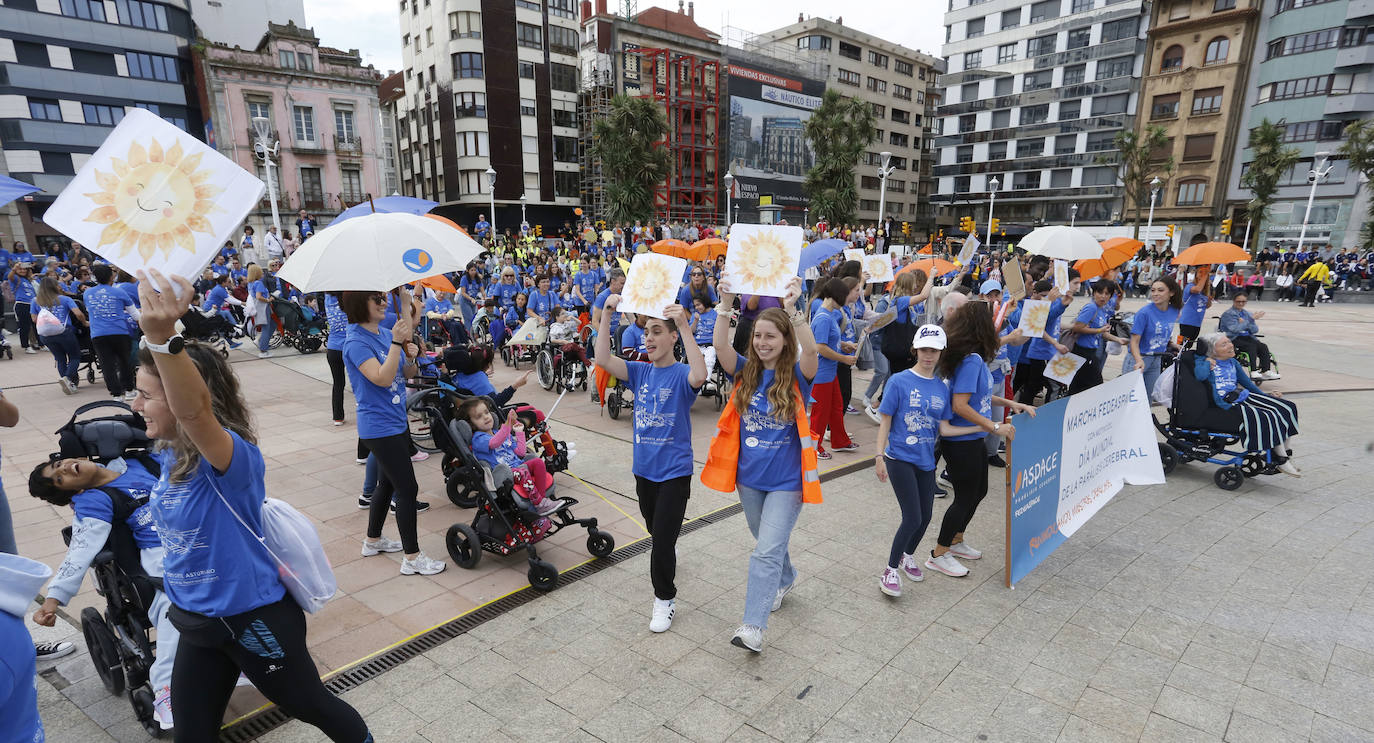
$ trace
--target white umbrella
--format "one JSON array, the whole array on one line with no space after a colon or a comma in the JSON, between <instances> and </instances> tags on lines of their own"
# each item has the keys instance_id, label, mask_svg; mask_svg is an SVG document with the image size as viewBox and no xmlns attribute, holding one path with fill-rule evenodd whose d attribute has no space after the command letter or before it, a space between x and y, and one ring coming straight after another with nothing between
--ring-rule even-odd
<instances>
[{"instance_id":1,"label":"white umbrella","mask_svg":"<svg viewBox=\"0 0 1374 743\"><path fill-rule=\"evenodd\" d=\"M1019 247L1030 253L1068 261L1100 258L1102 254L1102 246L1089 232L1078 228L1060 225L1036 228L1017 243Z\"/></svg>"},{"instance_id":2,"label":"white umbrella","mask_svg":"<svg viewBox=\"0 0 1374 743\"><path fill-rule=\"evenodd\" d=\"M303 292L332 291L386 291L435 275L462 270L483 251L481 246L468 236L439 220L405 213L376 213L357 217L326 227L302 244L285 263L277 276Z\"/></svg>"}]
</instances>

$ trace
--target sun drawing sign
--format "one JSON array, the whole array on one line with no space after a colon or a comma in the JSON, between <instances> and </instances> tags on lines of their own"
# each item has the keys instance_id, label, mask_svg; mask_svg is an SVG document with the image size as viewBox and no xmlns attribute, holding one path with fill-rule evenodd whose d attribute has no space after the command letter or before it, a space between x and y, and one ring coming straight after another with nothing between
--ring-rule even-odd
<instances>
[{"instance_id":1,"label":"sun drawing sign","mask_svg":"<svg viewBox=\"0 0 1374 743\"><path fill-rule=\"evenodd\" d=\"M148 268L196 279L266 189L260 180L203 143L148 111L132 109L54 202L43 221L130 274Z\"/></svg>"},{"instance_id":2,"label":"sun drawing sign","mask_svg":"<svg viewBox=\"0 0 1374 743\"><path fill-rule=\"evenodd\" d=\"M780 297L785 296L788 285L798 269L803 239L802 227L781 225L756 225L736 224L731 227L723 276L730 281L732 290L738 293Z\"/></svg>"}]
</instances>

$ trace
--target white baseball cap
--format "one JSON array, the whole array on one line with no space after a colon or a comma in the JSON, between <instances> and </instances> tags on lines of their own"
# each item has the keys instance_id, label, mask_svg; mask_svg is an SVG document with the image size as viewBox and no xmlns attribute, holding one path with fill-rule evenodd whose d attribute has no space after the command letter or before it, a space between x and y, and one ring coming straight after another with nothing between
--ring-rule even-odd
<instances>
[{"instance_id":1,"label":"white baseball cap","mask_svg":"<svg viewBox=\"0 0 1374 743\"><path fill-rule=\"evenodd\" d=\"M939 325L925 324L918 329L913 340L913 349L930 348L940 350L946 349L947 342L945 332Z\"/></svg>"}]
</instances>

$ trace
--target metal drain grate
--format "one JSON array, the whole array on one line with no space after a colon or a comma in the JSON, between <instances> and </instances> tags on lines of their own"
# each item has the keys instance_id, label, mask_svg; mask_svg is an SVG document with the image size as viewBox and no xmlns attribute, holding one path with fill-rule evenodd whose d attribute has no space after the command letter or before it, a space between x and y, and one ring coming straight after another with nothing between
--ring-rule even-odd
<instances>
[{"instance_id":1,"label":"metal drain grate","mask_svg":"<svg viewBox=\"0 0 1374 743\"><path fill-rule=\"evenodd\" d=\"M481 607L353 666L327 679L324 684L333 694L340 695L491 620L534 600L542 594L527 587ZM278 707L272 706L222 729L219 740L223 743L247 743L288 722L291 718ZM558 584L560 588L592 575L606 568L649 551L652 540L644 539L617 549L609 556L587 562L559 575ZM721 522L742 512L741 504L735 503L684 523L681 533L685 535L710 525ZM821 475L820 480L825 482L872 466L872 460L866 460L833 469Z\"/></svg>"}]
</instances>

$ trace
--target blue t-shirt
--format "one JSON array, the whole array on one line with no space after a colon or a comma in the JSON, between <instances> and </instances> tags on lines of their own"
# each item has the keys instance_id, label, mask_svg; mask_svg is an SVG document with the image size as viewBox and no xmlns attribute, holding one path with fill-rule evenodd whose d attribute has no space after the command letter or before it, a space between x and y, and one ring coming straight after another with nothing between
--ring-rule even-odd
<instances>
[{"instance_id":1,"label":"blue t-shirt","mask_svg":"<svg viewBox=\"0 0 1374 743\"><path fill-rule=\"evenodd\" d=\"M834 312L820 309L814 312L811 323L812 332L818 345L825 345L836 353L840 352L841 331ZM817 371L813 383L817 385L827 383L834 380L837 374L837 360L828 359L823 355L819 357Z\"/></svg>"},{"instance_id":2,"label":"blue t-shirt","mask_svg":"<svg viewBox=\"0 0 1374 743\"><path fill-rule=\"evenodd\" d=\"M551 322L551 316L552 310L558 306L558 299L556 294L551 291L542 294L536 291L529 294L529 307L547 323Z\"/></svg>"},{"instance_id":3,"label":"blue t-shirt","mask_svg":"<svg viewBox=\"0 0 1374 743\"><path fill-rule=\"evenodd\" d=\"M22 615L18 616L0 611L0 671L6 683L0 686L0 719L4 720L4 731L8 739L25 743L44 743L45 732L38 708L37 691L34 681L36 674L36 650Z\"/></svg>"},{"instance_id":4,"label":"blue t-shirt","mask_svg":"<svg viewBox=\"0 0 1374 743\"><path fill-rule=\"evenodd\" d=\"M460 290L465 291L474 302L479 301L482 295L482 291L483 283L480 277L472 277L465 273L459 280L459 286Z\"/></svg>"},{"instance_id":5,"label":"blue t-shirt","mask_svg":"<svg viewBox=\"0 0 1374 743\"><path fill-rule=\"evenodd\" d=\"M493 437L492 433L478 431L473 433L472 442L472 449L475 456L481 461L492 467L502 464L514 468L523 464L523 460L516 454L516 438L513 432L507 436L505 441L494 450L490 449L490 443Z\"/></svg>"},{"instance_id":6,"label":"blue t-shirt","mask_svg":"<svg viewBox=\"0 0 1374 743\"><path fill-rule=\"evenodd\" d=\"M226 275L230 272L230 268L226 265L220 264L213 264L208 267L216 276Z\"/></svg>"},{"instance_id":7,"label":"blue t-shirt","mask_svg":"<svg viewBox=\"0 0 1374 743\"><path fill-rule=\"evenodd\" d=\"M136 307L141 307L141 302L138 296L138 281L131 282L121 282L114 285L118 290L126 295Z\"/></svg>"},{"instance_id":8,"label":"blue t-shirt","mask_svg":"<svg viewBox=\"0 0 1374 743\"><path fill-rule=\"evenodd\" d=\"M1177 321L1180 311L1168 305L1161 311L1155 304L1149 303L1137 312L1132 323L1132 335L1139 336L1138 346L1141 354L1160 354L1168 352L1168 344L1172 336L1172 326Z\"/></svg>"},{"instance_id":9,"label":"blue t-shirt","mask_svg":"<svg viewBox=\"0 0 1374 743\"><path fill-rule=\"evenodd\" d=\"M593 309L604 309L606 300L611 294L610 289L607 288L600 291L596 296L593 302ZM613 334L620 326L620 319L621 313L617 311L613 311L610 320L610 328Z\"/></svg>"},{"instance_id":10,"label":"blue t-shirt","mask_svg":"<svg viewBox=\"0 0 1374 743\"><path fill-rule=\"evenodd\" d=\"M75 301L67 296L63 295L58 297L57 301L53 306L45 308L67 327L71 327L71 311L78 308Z\"/></svg>"},{"instance_id":11,"label":"blue t-shirt","mask_svg":"<svg viewBox=\"0 0 1374 743\"><path fill-rule=\"evenodd\" d=\"M264 460L257 446L247 442L234 432L228 432L234 443L230 465L221 475L204 459L187 481L169 483L168 476L174 465L174 456L169 448L160 454L163 476L154 487L150 505L164 552L164 587L171 601L182 609L214 617L234 616L279 600L285 595L276 564L254 535L263 534L262 505L266 497ZM220 494L233 507L233 513L220 499ZM239 523L235 512L250 528Z\"/></svg>"},{"instance_id":12,"label":"blue t-shirt","mask_svg":"<svg viewBox=\"0 0 1374 743\"><path fill-rule=\"evenodd\" d=\"M447 315L453 308L452 303L448 300L442 300L434 298L430 298L425 300L424 309L426 313L434 312L443 315Z\"/></svg>"},{"instance_id":13,"label":"blue t-shirt","mask_svg":"<svg viewBox=\"0 0 1374 743\"><path fill-rule=\"evenodd\" d=\"M347 371L357 404L357 426L359 438L370 439L394 435L407 431L403 363L398 364L394 379L388 387L380 387L369 380L361 371L360 366L371 358L384 365L392 343L391 331L382 327L377 334L360 325L348 325L343 353Z\"/></svg>"},{"instance_id":14,"label":"blue t-shirt","mask_svg":"<svg viewBox=\"0 0 1374 743\"><path fill-rule=\"evenodd\" d=\"M1004 320L1003 326L999 332L999 336L1005 336L1016 330L1020 323L1022 307L1018 302L1016 309L1008 314ZM1007 345L1002 347L1006 352L1006 358L1014 368L1018 363L1026 344L1019 345Z\"/></svg>"},{"instance_id":15,"label":"blue t-shirt","mask_svg":"<svg viewBox=\"0 0 1374 743\"><path fill-rule=\"evenodd\" d=\"M1033 339L1027 344L1027 348L1023 354L1023 358L1033 360L1047 360L1056 355L1057 351L1053 345L1042 334ZM1061 329L1060 322L1066 307L1062 299L1055 299L1050 305L1045 327L1045 333L1053 337L1058 338Z\"/></svg>"},{"instance_id":16,"label":"blue t-shirt","mask_svg":"<svg viewBox=\"0 0 1374 743\"><path fill-rule=\"evenodd\" d=\"M740 447L736 483L767 492L778 491L798 491L802 490L801 455L802 446L795 419L779 420L773 416L767 393L775 378L775 370L765 369L745 414L740 421ZM793 371L804 401L810 396L811 384L802 374L800 365L796 364ZM737 356L734 374L738 374L745 366L745 358Z\"/></svg>"},{"instance_id":17,"label":"blue t-shirt","mask_svg":"<svg viewBox=\"0 0 1374 743\"><path fill-rule=\"evenodd\" d=\"M625 328L621 337L621 349L622 353L634 352L643 353L648 353L643 341L644 329L635 324L631 324Z\"/></svg>"},{"instance_id":18,"label":"blue t-shirt","mask_svg":"<svg viewBox=\"0 0 1374 743\"><path fill-rule=\"evenodd\" d=\"M202 310L207 311L221 309L226 302L228 295L227 289L223 285L217 284L208 291L206 298L202 304Z\"/></svg>"},{"instance_id":19,"label":"blue t-shirt","mask_svg":"<svg viewBox=\"0 0 1374 743\"><path fill-rule=\"evenodd\" d=\"M1104 327L1110 319L1113 313L1108 307L1100 307L1094 302L1088 302L1079 312L1075 321L1094 329ZM1102 334L1079 334L1075 343L1076 347L1096 350L1101 346Z\"/></svg>"},{"instance_id":20,"label":"blue t-shirt","mask_svg":"<svg viewBox=\"0 0 1374 743\"><path fill-rule=\"evenodd\" d=\"M325 294L325 308L328 331L327 350L343 351L348 326L349 325L346 314L339 306L337 297L333 294Z\"/></svg>"},{"instance_id":21,"label":"blue t-shirt","mask_svg":"<svg viewBox=\"0 0 1374 743\"><path fill-rule=\"evenodd\" d=\"M519 327L527 319L526 308L522 308L512 305L504 310L503 319L506 325L512 328Z\"/></svg>"},{"instance_id":22,"label":"blue t-shirt","mask_svg":"<svg viewBox=\"0 0 1374 743\"><path fill-rule=\"evenodd\" d=\"M270 295L263 280L259 279L250 283L248 289L250 296L255 298L260 302L270 302ZM265 300L261 297L269 297Z\"/></svg>"},{"instance_id":23,"label":"blue t-shirt","mask_svg":"<svg viewBox=\"0 0 1374 743\"><path fill-rule=\"evenodd\" d=\"M993 394L991 375L982 357L977 354L970 354L961 361L949 383L951 395L966 393L970 394L969 404L973 409L986 418L991 418L991 398ZM948 437L953 441L961 441L982 439L988 434L980 428L976 433ZM972 422L964 419L956 414L952 414L950 420L953 425L962 427L977 426Z\"/></svg>"},{"instance_id":24,"label":"blue t-shirt","mask_svg":"<svg viewBox=\"0 0 1374 743\"><path fill-rule=\"evenodd\" d=\"M83 300L85 304L92 337L99 337L128 334L130 316L127 310L133 303L124 292L110 285L100 285L83 291Z\"/></svg>"},{"instance_id":25,"label":"blue t-shirt","mask_svg":"<svg viewBox=\"0 0 1374 743\"><path fill-rule=\"evenodd\" d=\"M690 311L693 305L693 294L689 283L680 289L677 299L678 304ZM703 294L709 298L708 307L715 306L718 302L718 298L714 290L707 284L703 283L702 287L698 290L698 294Z\"/></svg>"},{"instance_id":26,"label":"blue t-shirt","mask_svg":"<svg viewBox=\"0 0 1374 743\"><path fill-rule=\"evenodd\" d=\"M31 303L37 294L31 279L17 276L13 276L8 279L16 302Z\"/></svg>"},{"instance_id":27,"label":"blue t-shirt","mask_svg":"<svg viewBox=\"0 0 1374 743\"><path fill-rule=\"evenodd\" d=\"M143 499L150 496L159 479L151 474L144 466L135 460L127 460L125 472L105 486L122 490L135 499ZM71 503L77 518L93 518L112 524L114 515L113 504L108 494L99 488L80 492L73 496ZM154 521L152 509L147 503L136 509L126 520L139 550L162 546Z\"/></svg>"},{"instance_id":28,"label":"blue t-shirt","mask_svg":"<svg viewBox=\"0 0 1374 743\"><path fill-rule=\"evenodd\" d=\"M634 391L634 438L632 473L651 481L658 482L691 475L694 467L692 456L690 410L699 390L688 383L690 368L684 363L675 363L661 368L646 362L627 362L630 389Z\"/></svg>"},{"instance_id":29,"label":"blue t-shirt","mask_svg":"<svg viewBox=\"0 0 1374 743\"><path fill-rule=\"evenodd\" d=\"M718 314L714 308L710 308L706 312L695 315L696 327L694 338L698 345L707 345L712 343L714 330L717 320Z\"/></svg>"},{"instance_id":30,"label":"blue t-shirt","mask_svg":"<svg viewBox=\"0 0 1374 743\"><path fill-rule=\"evenodd\" d=\"M458 373L453 376L455 386L466 390L474 395L482 396L493 395L496 391L489 378L484 372L479 371L472 373Z\"/></svg>"},{"instance_id":31,"label":"blue t-shirt","mask_svg":"<svg viewBox=\"0 0 1374 743\"><path fill-rule=\"evenodd\" d=\"M950 388L940 379L922 377L911 368L891 377L885 387L879 407L881 413L891 416L892 422L884 453L887 457L912 464L923 470L933 470L936 462L935 446L939 436L939 422L953 417Z\"/></svg>"},{"instance_id":32,"label":"blue t-shirt","mask_svg":"<svg viewBox=\"0 0 1374 743\"><path fill-rule=\"evenodd\" d=\"M1184 287L1183 305L1178 316L1178 324L1200 326L1203 321L1209 298L1205 294L1196 291L1194 285L1190 284Z\"/></svg>"},{"instance_id":33,"label":"blue t-shirt","mask_svg":"<svg viewBox=\"0 0 1374 743\"><path fill-rule=\"evenodd\" d=\"M585 301L593 301L597 299L598 276L589 269L578 273L572 278L572 282L578 289Z\"/></svg>"},{"instance_id":34,"label":"blue t-shirt","mask_svg":"<svg viewBox=\"0 0 1374 743\"><path fill-rule=\"evenodd\" d=\"M513 282L508 284L498 282L492 286L489 295L499 298L499 306L506 308L514 307L515 302L515 297L520 291L520 287L518 283Z\"/></svg>"}]
</instances>

